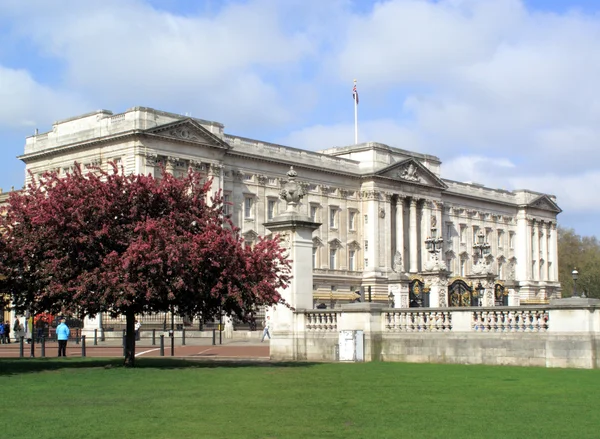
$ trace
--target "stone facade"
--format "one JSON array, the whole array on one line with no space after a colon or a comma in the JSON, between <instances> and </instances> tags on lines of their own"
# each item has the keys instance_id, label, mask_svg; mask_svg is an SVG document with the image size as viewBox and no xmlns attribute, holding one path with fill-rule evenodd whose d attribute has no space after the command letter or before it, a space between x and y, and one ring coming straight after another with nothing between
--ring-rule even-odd
<instances>
[{"instance_id":1,"label":"stone facade","mask_svg":"<svg viewBox=\"0 0 600 439\"><path fill-rule=\"evenodd\" d=\"M161 169L182 176L190 167L213 179L213 190L223 190L232 218L248 241L270 233L264 226L286 208L279 195L291 164L296 169L306 194L298 211L322 226L312 233L313 304L330 307L355 300L358 289L370 287L373 301L387 303L393 296L396 307L408 306L407 286L411 279L422 279L433 293L429 306L446 306L447 286L458 277L474 284L483 279L485 290L483 299L493 306L492 292L495 284L505 287L512 305L547 302L549 298L559 296L556 218L560 210L554 197L526 190L510 191L491 189L478 184L452 181L441 177L441 161L435 156L408 151L373 142L312 152L227 134L222 124L136 106L119 115L103 110L56 122L51 131L27 137L24 154L18 158L25 162L29 179L51 169L66 174L77 161L84 166L97 166L107 169L112 160L127 172L160 175ZM433 234L439 240L437 253L429 252L425 240ZM490 250L477 254L474 247L481 233Z\"/></svg>"}]
</instances>

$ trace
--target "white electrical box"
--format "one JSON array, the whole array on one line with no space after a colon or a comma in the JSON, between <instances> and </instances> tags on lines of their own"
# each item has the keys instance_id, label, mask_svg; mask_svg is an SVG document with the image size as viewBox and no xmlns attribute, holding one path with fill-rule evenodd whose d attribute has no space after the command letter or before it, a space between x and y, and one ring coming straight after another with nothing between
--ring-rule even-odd
<instances>
[{"instance_id":1,"label":"white electrical box","mask_svg":"<svg viewBox=\"0 0 600 439\"><path fill-rule=\"evenodd\" d=\"M339 338L339 361L356 362L360 362L364 361L364 331L360 330L346 330L340 331Z\"/></svg>"}]
</instances>

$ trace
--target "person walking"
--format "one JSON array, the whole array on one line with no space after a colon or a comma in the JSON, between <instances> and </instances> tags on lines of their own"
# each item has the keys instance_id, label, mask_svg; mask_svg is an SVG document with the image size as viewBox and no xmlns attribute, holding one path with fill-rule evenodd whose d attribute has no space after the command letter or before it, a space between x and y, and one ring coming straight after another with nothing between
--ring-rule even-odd
<instances>
[{"instance_id":1,"label":"person walking","mask_svg":"<svg viewBox=\"0 0 600 439\"><path fill-rule=\"evenodd\" d=\"M18 318L16 318L13 327L13 335L15 338L15 342L17 343L19 342L19 338L21 334L21 330L22 330L20 322Z\"/></svg>"},{"instance_id":2,"label":"person walking","mask_svg":"<svg viewBox=\"0 0 600 439\"><path fill-rule=\"evenodd\" d=\"M5 324L4 322L0 322L0 344L5 344Z\"/></svg>"},{"instance_id":3,"label":"person walking","mask_svg":"<svg viewBox=\"0 0 600 439\"><path fill-rule=\"evenodd\" d=\"M134 324L135 334L135 339L136 341L140 341L140 331L142 324L137 320L135 320L135 326Z\"/></svg>"},{"instance_id":4,"label":"person walking","mask_svg":"<svg viewBox=\"0 0 600 439\"><path fill-rule=\"evenodd\" d=\"M63 316L60 320L61 323L57 326L56 330L56 334L58 342L58 357L66 357L66 352L67 342L70 335L70 330L66 324L66 320Z\"/></svg>"},{"instance_id":5,"label":"person walking","mask_svg":"<svg viewBox=\"0 0 600 439\"><path fill-rule=\"evenodd\" d=\"M271 324L270 316L267 316L265 321L264 324L263 334L262 335L261 342L263 342L265 338L265 336L268 336L269 340L271 339L270 330L271 332L271 328L272 322Z\"/></svg>"},{"instance_id":6,"label":"person walking","mask_svg":"<svg viewBox=\"0 0 600 439\"><path fill-rule=\"evenodd\" d=\"M9 321L5 321L4 324L4 332L5 342L6 344L10 344L10 332L11 330Z\"/></svg>"}]
</instances>

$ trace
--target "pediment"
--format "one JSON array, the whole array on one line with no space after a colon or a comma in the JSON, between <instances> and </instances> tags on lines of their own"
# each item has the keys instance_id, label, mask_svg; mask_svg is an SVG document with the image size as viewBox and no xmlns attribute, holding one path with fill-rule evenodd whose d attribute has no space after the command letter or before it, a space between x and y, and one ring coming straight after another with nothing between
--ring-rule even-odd
<instances>
[{"instance_id":1,"label":"pediment","mask_svg":"<svg viewBox=\"0 0 600 439\"><path fill-rule=\"evenodd\" d=\"M186 142L196 143L216 148L225 149L229 149L229 145L221 139L209 131L193 119L189 118L148 129L144 132L147 134L159 136Z\"/></svg>"},{"instance_id":2,"label":"pediment","mask_svg":"<svg viewBox=\"0 0 600 439\"><path fill-rule=\"evenodd\" d=\"M536 208L537 209L550 211L556 213L563 212L554 201L547 195L543 195L533 200L533 201L528 204L528 207Z\"/></svg>"},{"instance_id":3,"label":"pediment","mask_svg":"<svg viewBox=\"0 0 600 439\"><path fill-rule=\"evenodd\" d=\"M375 175L414 184L434 187L440 189L446 189L447 185L437 176L418 161L412 158L407 159L393 164L376 172Z\"/></svg>"}]
</instances>

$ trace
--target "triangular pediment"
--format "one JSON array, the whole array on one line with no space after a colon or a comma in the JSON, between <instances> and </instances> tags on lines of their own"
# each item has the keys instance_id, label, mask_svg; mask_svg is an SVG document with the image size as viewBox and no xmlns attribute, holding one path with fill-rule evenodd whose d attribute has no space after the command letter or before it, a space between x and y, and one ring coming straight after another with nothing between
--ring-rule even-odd
<instances>
[{"instance_id":1,"label":"triangular pediment","mask_svg":"<svg viewBox=\"0 0 600 439\"><path fill-rule=\"evenodd\" d=\"M405 182L415 184L433 187L440 189L446 189L447 185L443 181L427 168L420 163L419 161L409 157L408 159L395 163L376 172L375 175Z\"/></svg>"},{"instance_id":2,"label":"triangular pediment","mask_svg":"<svg viewBox=\"0 0 600 439\"><path fill-rule=\"evenodd\" d=\"M225 149L229 149L229 145L217 136L209 131L193 119L189 118L145 130L146 134L169 138L185 142L196 143L216 148Z\"/></svg>"},{"instance_id":3,"label":"triangular pediment","mask_svg":"<svg viewBox=\"0 0 600 439\"><path fill-rule=\"evenodd\" d=\"M543 195L533 200L527 206L537 209L551 211L557 213L563 212L554 201L547 195Z\"/></svg>"}]
</instances>

